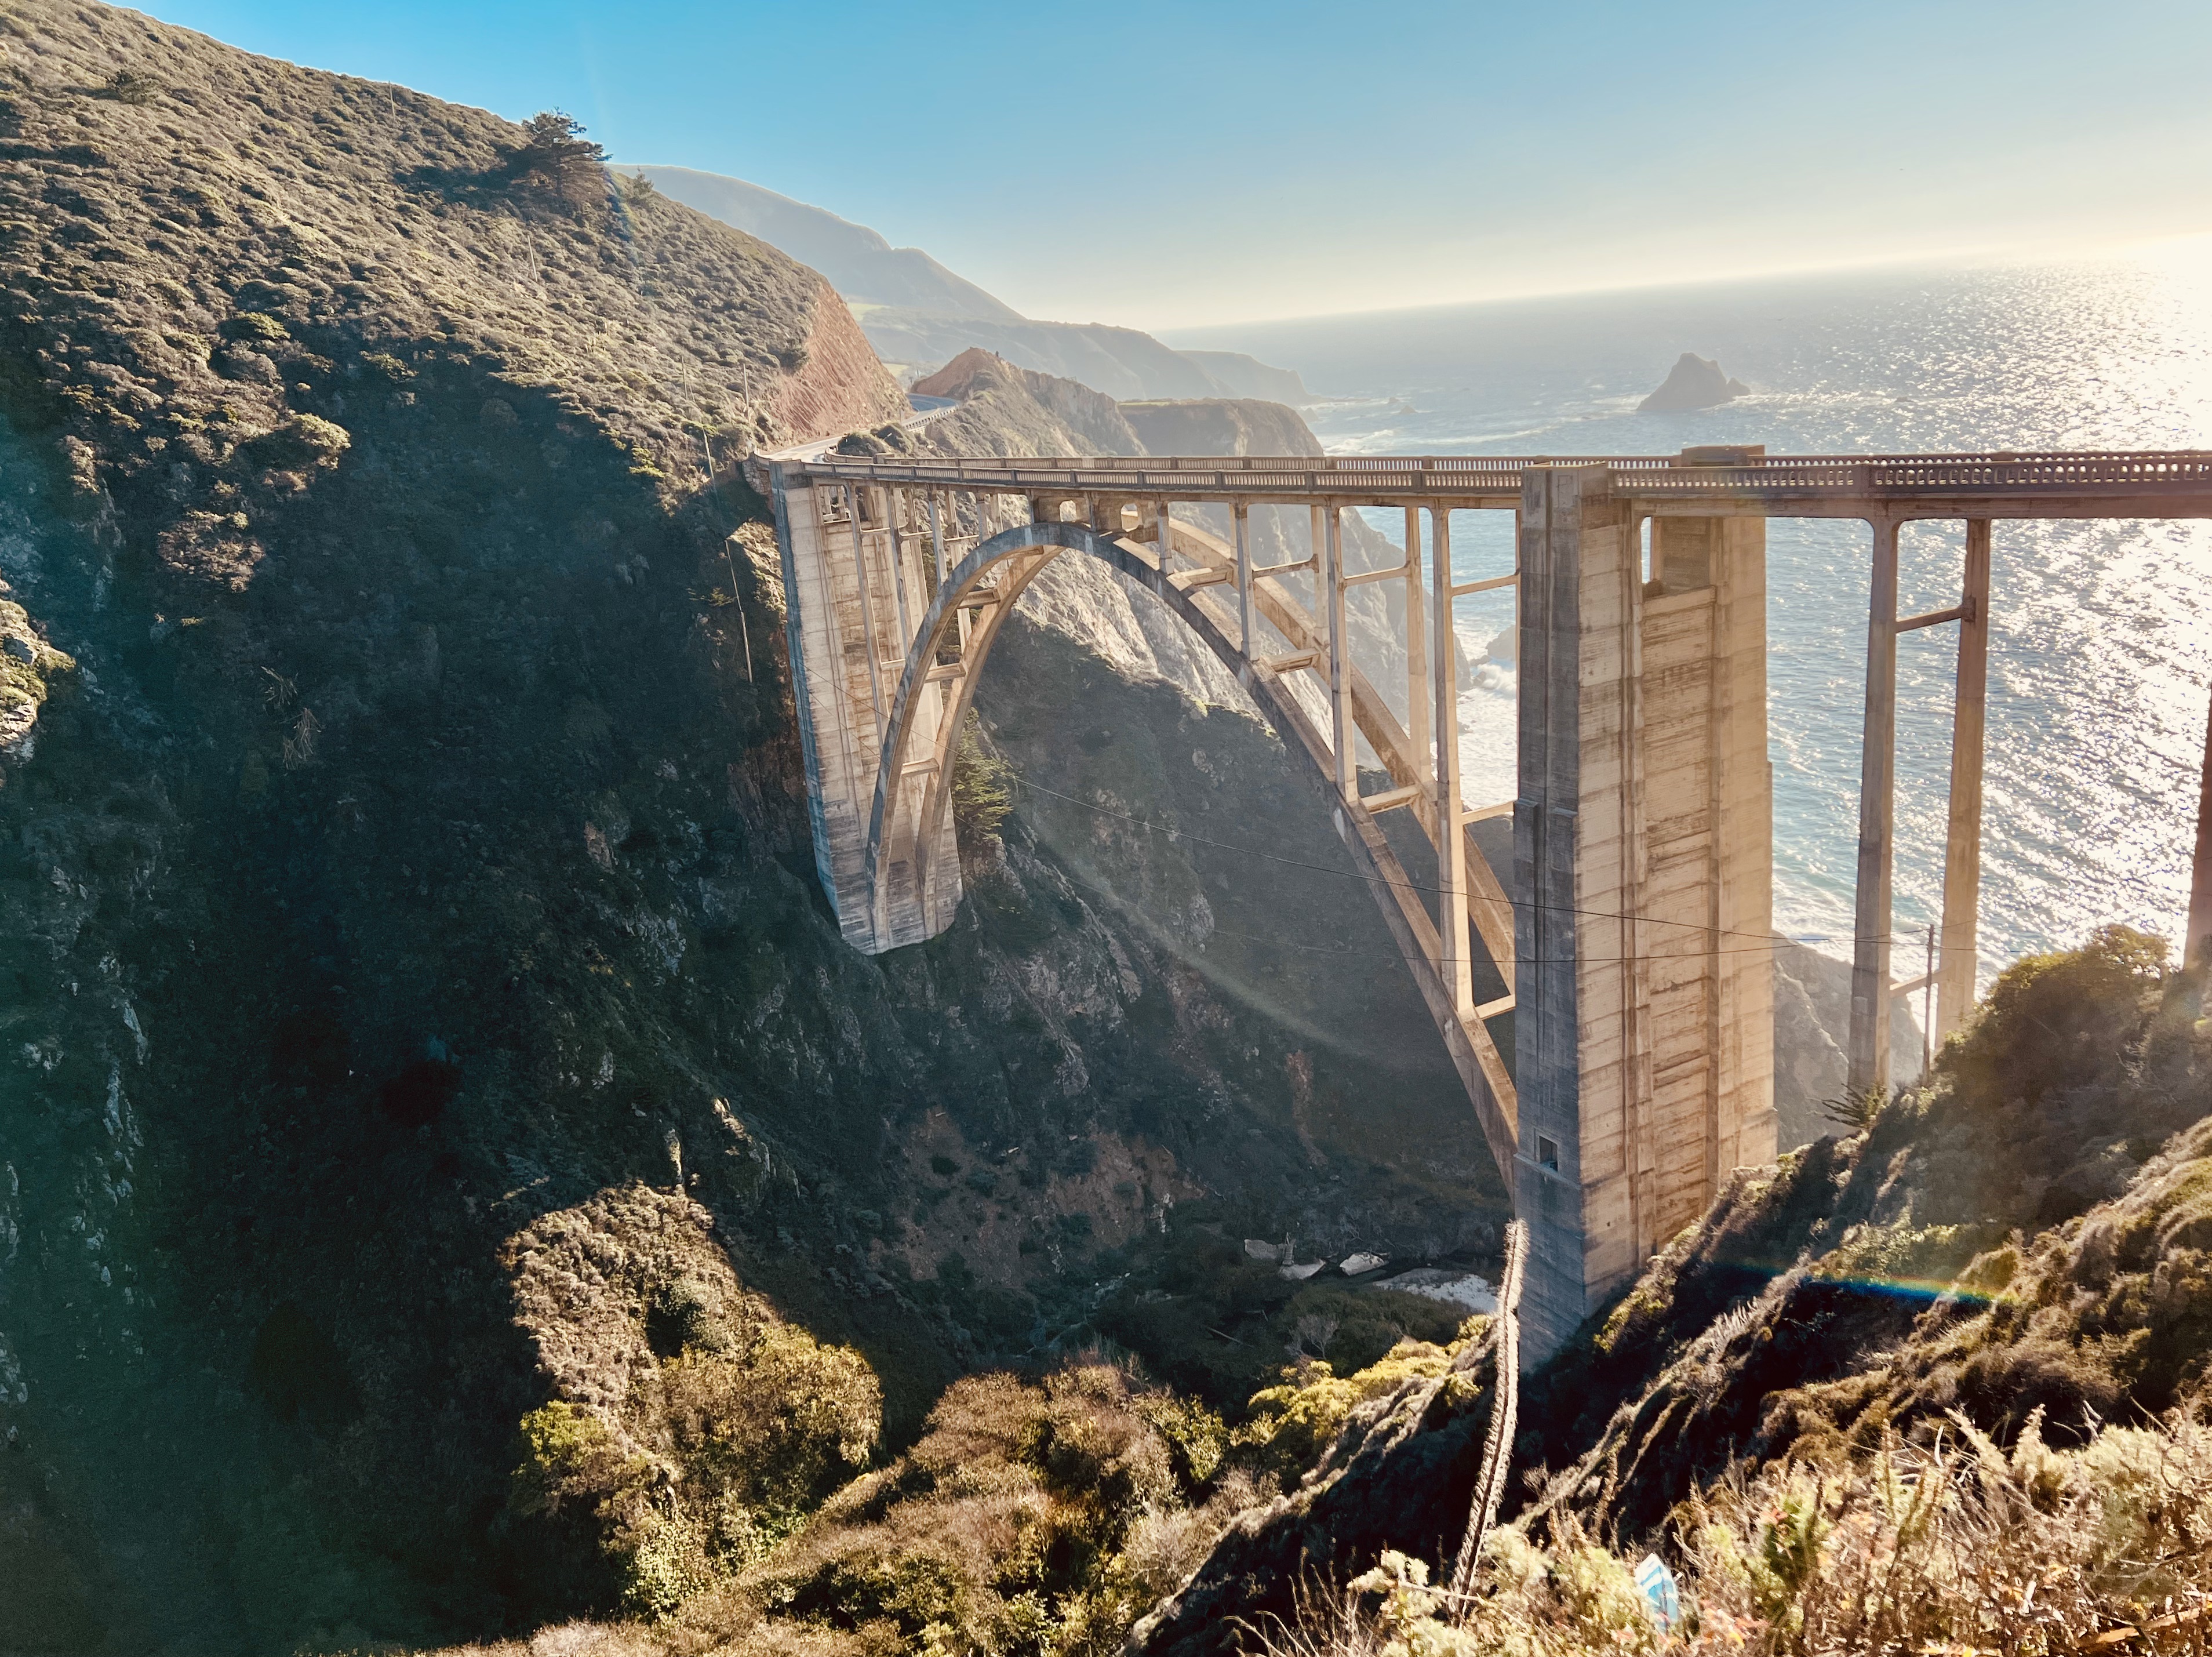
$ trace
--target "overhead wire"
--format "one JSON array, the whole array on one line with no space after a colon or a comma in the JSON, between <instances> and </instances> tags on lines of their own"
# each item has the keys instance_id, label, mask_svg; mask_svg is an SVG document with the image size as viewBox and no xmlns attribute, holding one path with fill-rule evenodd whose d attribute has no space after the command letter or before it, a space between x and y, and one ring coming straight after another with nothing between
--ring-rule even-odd
<instances>
[{"instance_id":1,"label":"overhead wire","mask_svg":"<svg viewBox=\"0 0 2212 1657\"><path fill-rule=\"evenodd\" d=\"M1237 854L1334 876L1441 896L1441 889L1409 880L1401 880L1329 866L1220 841L1188 831L1155 823L1052 789L1023 777L1020 786L1176 839L1186 839ZM1712 928L1695 923L1506 899L1504 905L1589 918L1682 928L1706 934L1761 940L1747 947L1622 956L1620 960L1690 959L1711 953L1752 953L1788 943L1861 941L1860 937L1818 935L1800 938L1762 935L1741 929ZM1498 904L1500 900L1469 893L1471 900ZM1871 941L1897 942L1897 934L1875 937Z\"/></svg>"}]
</instances>

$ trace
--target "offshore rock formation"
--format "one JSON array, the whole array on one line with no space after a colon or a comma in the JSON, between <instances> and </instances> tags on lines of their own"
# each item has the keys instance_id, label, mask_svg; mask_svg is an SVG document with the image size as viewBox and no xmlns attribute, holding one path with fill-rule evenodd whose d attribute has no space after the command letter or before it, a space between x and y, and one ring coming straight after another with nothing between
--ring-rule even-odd
<instances>
[{"instance_id":1,"label":"offshore rock formation","mask_svg":"<svg viewBox=\"0 0 2212 1657\"><path fill-rule=\"evenodd\" d=\"M1638 405L1638 413L1687 411L1717 406L1750 394L1750 387L1726 375L1717 362L1685 351L1661 386Z\"/></svg>"}]
</instances>

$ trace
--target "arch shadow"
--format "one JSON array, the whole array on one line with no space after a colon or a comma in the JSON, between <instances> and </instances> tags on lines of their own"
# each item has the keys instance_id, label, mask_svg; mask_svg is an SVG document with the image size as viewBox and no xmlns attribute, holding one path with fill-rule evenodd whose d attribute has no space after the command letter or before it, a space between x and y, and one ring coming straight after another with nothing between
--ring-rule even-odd
<instances>
[{"instance_id":1,"label":"arch shadow","mask_svg":"<svg viewBox=\"0 0 2212 1657\"><path fill-rule=\"evenodd\" d=\"M1303 765L1299 772L1316 791L1357 869L1371 890L1473 1102L1487 1145L1510 1191L1513 1189L1516 1130L1482 1070L1481 1060L1401 908L1400 892L1415 890L1369 812L1337 789L1328 739L1281 680L1260 671L1146 545L1074 523L1030 522L981 541L949 572L917 631L889 712L879 755L863 862L864 888L878 929L885 929L890 894L883 870L888 836L895 825L894 788L918 762L929 779L910 832L915 901L926 908L932 879L927 848L941 842L950 807L952 758L990 647L1027 586L1062 551L1093 557L1152 593L1196 635L1233 675ZM932 753L922 763L908 758L922 697L947 642L961 646L957 687L937 727ZM963 645L957 636L959 613L977 607L979 592L987 595L981 616Z\"/></svg>"}]
</instances>

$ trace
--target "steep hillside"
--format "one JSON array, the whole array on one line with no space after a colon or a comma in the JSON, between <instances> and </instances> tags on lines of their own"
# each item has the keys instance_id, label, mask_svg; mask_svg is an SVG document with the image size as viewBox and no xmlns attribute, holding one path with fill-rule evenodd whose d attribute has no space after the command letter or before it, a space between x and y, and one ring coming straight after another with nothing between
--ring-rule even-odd
<instances>
[{"instance_id":1,"label":"steep hillside","mask_svg":"<svg viewBox=\"0 0 2212 1657\"><path fill-rule=\"evenodd\" d=\"M1161 454L1206 455L1321 455L1324 450L1304 420L1282 403L1241 398L1224 399L1123 401L1121 407L1148 452Z\"/></svg>"},{"instance_id":2,"label":"steep hillside","mask_svg":"<svg viewBox=\"0 0 2212 1657\"><path fill-rule=\"evenodd\" d=\"M1272 368L1245 353L1233 351L1185 350L1181 354L1195 362L1232 397L1267 399L1296 407L1309 405L1316 400L1295 370Z\"/></svg>"},{"instance_id":3,"label":"steep hillside","mask_svg":"<svg viewBox=\"0 0 2212 1657\"><path fill-rule=\"evenodd\" d=\"M1032 320L1008 323L956 318L911 308L864 307L861 320L872 343L886 364L902 376L923 373L967 349L981 347L1036 372L1079 381L1115 397L1206 397L1221 394L1223 387L1199 364L1142 331L1099 323L1079 324Z\"/></svg>"},{"instance_id":4,"label":"steep hillside","mask_svg":"<svg viewBox=\"0 0 2212 1657\"><path fill-rule=\"evenodd\" d=\"M254 58L129 13L51 0L5 13L0 227L0 1649L278 1651L526 1628L611 1591L600 1567L619 1554L629 1593L746 1551L866 1435L803 1438L806 1477L758 1490L714 1459L766 1352L799 1377L865 1362L896 1450L961 1368L1085 1338L1101 1281L1171 1203L1418 1248L1479 1246L1498 1203L1417 1001L1382 967L1344 996L1331 963L1284 948L1278 916L1306 911L1343 947L1386 956L1389 942L1358 883L1171 844L1061 803L968 823L976 896L945 939L876 961L843 947L812 876L769 540L728 447L884 423L903 401L815 273L659 196L610 188L569 135ZM1234 847L1257 812L1285 856L1326 863L1334 839L1264 729L1042 629L1005 642L991 704L1009 752L1060 793L1195 825ZM632 1452L729 1522L705 1532L621 1472ZM1378 1155L1365 1108L1374 1075L1420 1136ZM609 1507L580 1556L568 1491ZM1115 638L1147 640L1125 597Z\"/></svg>"},{"instance_id":5,"label":"steep hillside","mask_svg":"<svg viewBox=\"0 0 2212 1657\"><path fill-rule=\"evenodd\" d=\"M2201 1447L2192 1439L2094 1447L2108 1425L2131 1429L2201 1404L2212 1335L2203 1208L2212 1159L2212 1021L2203 1019L2203 977L2162 974L2163 944L2112 928L2078 951L2023 960L2002 976L1967 1033L1945 1049L1935 1085L1884 1106L1858 1134L1820 1141L1768 1169L1741 1171L1718 1203L1548 1368L1528 1378L1514 1460L1528 1475L1508 1505L1528 1504L1490 1581L1495 1608L1473 1616L1475 1639L1565 1651L1642 1643L1650 1625L1632 1617L1616 1641L1597 1602L1627 1575L1620 1560L1577 1553L1591 1538L1633 1560L1648 1545L1709 1570L1712 1610L1763 1596L1779 1649L1864 1648L1801 1644L1777 1611L1820 1593L1837 1616L1897 1512L1883 1508L1881 1458L1901 1453L1916 1471L1948 1440L1974 1458L1972 1433L1989 1435L1993 1477L2048 1481L2025 1508L2050 1514L2072 1473L2043 1447L2084 1447L2119 1484L2103 1502L2136 1502L2119 1457L2163 1462L2172 1490L2202 1488ZM1230 1617L1297 1618L1296 1586L1313 1572L1358 1573L1391 1548L1449 1564L1465 1522L1489 1400L1415 1382L1357 1414L1313 1481L1241 1517L1193 1581L1140 1631L1145 1652L1190 1657L1237 1649ZM1750 1550L1796 1548L1801 1556L1779 1577L1732 1581L1710 1521L1744 1525ZM2163 1544L2174 1589L2212 1587L2212 1552L2185 1535ZM2045 1538L2042 1558L1978 1544L2007 1574L2037 1575L2085 1542L2072 1533ZM2032 1625L2018 1575L1980 1612ZM2108 1616L2140 1592L2138 1575L2090 1583ZM2088 1483L2068 1496L2094 1542L2100 1497ZM1516 1620L1547 1593L1558 1631L1543 1636ZM1557 1569L1518 1553L1534 1541L1580 1563ZM1829 1550L1840 1581L1823 1586Z\"/></svg>"},{"instance_id":6,"label":"steep hillside","mask_svg":"<svg viewBox=\"0 0 2212 1657\"><path fill-rule=\"evenodd\" d=\"M1057 454L1139 454L1146 449L1111 397L1074 381L1021 369L981 348L969 348L912 387L916 394L955 399L962 406L933 423L928 437L931 448L945 454L1046 456Z\"/></svg>"},{"instance_id":7,"label":"steep hillside","mask_svg":"<svg viewBox=\"0 0 2212 1657\"><path fill-rule=\"evenodd\" d=\"M623 178L643 176L664 194L768 242L825 275L842 294L858 305L908 308L947 316L1005 323L1024 322L1021 314L916 248L893 248L880 234L827 211L737 179L680 166L621 166Z\"/></svg>"}]
</instances>

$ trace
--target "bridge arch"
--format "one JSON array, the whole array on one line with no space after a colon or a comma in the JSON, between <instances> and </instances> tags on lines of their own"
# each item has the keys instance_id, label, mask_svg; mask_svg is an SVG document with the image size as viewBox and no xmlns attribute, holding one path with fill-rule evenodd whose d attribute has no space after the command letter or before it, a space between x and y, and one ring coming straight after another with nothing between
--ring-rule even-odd
<instances>
[{"instance_id":1,"label":"bridge arch","mask_svg":"<svg viewBox=\"0 0 2212 1657\"><path fill-rule=\"evenodd\" d=\"M1435 968L1436 945L1418 930L1428 923L1419 892L1364 806L1342 790L1329 739L1279 677L1254 661L1152 548L1130 537L1109 535L1080 523L1045 521L1020 524L981 541L944 576L935 599L919 623L885 717L863 856L863 889L878 930L888 929L893 868L903 860L911 886L900 899L930 912L934 859L957 854L946 829L954 754L986 661L1000 628L1030 582L1062 551L1091 557L1153 593L1242 684L1330 809L1333 825L1371 889L1474 1104L1488 1148L1509 1190L1514 1185L1516 1135L1512 1085L1493 1047L1485 1053ZM956 687L928 734L929 753L914 755L924 695L933 674L945 674ZM1171 548L1186 527L1162 519ZM961 637L960 616L981 609L977 622ZM938 659L953 648L958 650L957 670Z\"/></svg>"}]
</instances>

